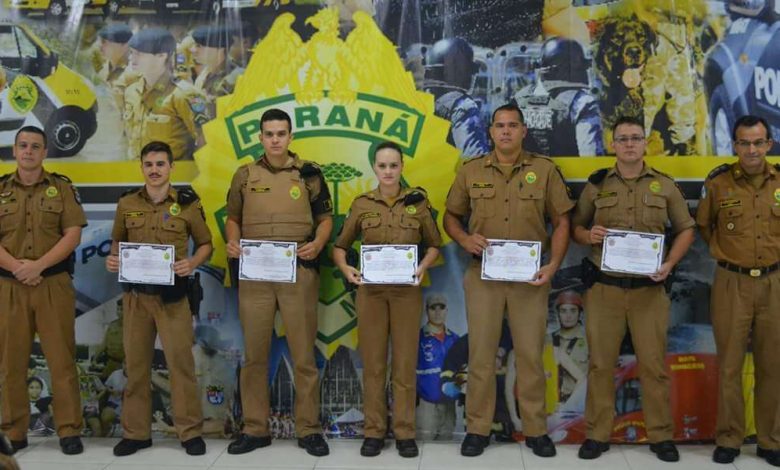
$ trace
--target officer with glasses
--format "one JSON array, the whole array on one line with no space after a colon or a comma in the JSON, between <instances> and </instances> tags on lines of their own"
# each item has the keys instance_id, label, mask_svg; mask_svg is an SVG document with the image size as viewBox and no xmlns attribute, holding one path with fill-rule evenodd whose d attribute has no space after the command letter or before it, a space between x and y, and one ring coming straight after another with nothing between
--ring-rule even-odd
<instances>
[{"instance_id":1,"label":"officer with glasses","mask_svg":"<svg viewBox=\"0 0 780 470\"><path fill-rule=\"evenodd\" d=\"M645 425L651 450L660 460L671 462L679 460L679 454L673 442L674 423L670 409L670 382L665 360L670 303L664 284L674 267L682 258L694 239L694 222L682 193L671 178L644 163L646 143L642 122L630 117L620 117L612 129L616 163L615 167L598 170L590 176L576 207L572 222L573 238L578 243L591 246L591 255L583 261L583 281L588 288L584 298L587 315L585 325L590 354L587 382L586 421L586 438L577 455L583 459L595 459L608 449L613 427L615 404L614 374L622 340L628 327L638 360ZM608 229L664 234L670 226L673 240L659 269L650 276L601 272L602 244Z\"/></svg>"},{"instance_id":2,"label":"officer with glasses","mask_svg":"<svg viewBox=\"0 0 780 470\"><path fill-rule=\"evenodd\" d=\"M777 366L777 345L780 340L780 215L780 165L770 165L765 158L773 143L767 122L762 118L748 115L737 119L733 132L734 147L739 161L715 168L705 181L696 219L703 238L709 245L711 254L717 261L711 296L710 312L717 350L719 377L716 447L712 457L715 462L729 464L738 456L745 436L745 415L743 395L742 368L748 342L752 341L756 380L754 410L758 443L757 454L773 466L780 466L780 370Z\"/></svg>"}]
</instances>

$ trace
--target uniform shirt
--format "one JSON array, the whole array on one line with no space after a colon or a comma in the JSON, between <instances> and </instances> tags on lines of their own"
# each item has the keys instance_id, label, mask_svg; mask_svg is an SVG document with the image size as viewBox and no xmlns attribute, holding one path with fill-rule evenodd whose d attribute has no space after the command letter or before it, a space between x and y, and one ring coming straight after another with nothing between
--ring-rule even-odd
<instances>
[{"instance_id":1,"label":"uniform shirt","mask_svg":"<svg viewBox=\"0 0 780 470\"><path fill-rule=\"evenodd\" d=\"M153 202L144 186L120 198L117 206L112 233L112 240L119 242L167 244L175 247L175 261L188 258L188 243L191 235L197 247L211 242L211 235L206 223L200 202L196 200L191 203L183 205L177 204L178 191L171 187L165 200L157 205Z\"/></svg>"},{"instance_id":2,"label":"uniform shirt","mask_svg":"<svg viewBox=\"0 0 780 470\"><path fill-rule=\"evenodd\" d=\"M224 67L215 71L205 66L196 79L194 85L204 93L209 101L212 102L218 97L227 95L233 93L238 77L245 72L243 68L231 68Z\"/></svg>"},{"instance_id":3,"label":"uniform shirt","mask_svg":"<svg viewBox=\"0 0 780 470\"><path fill-rule=\"evenodd\" d=\"M65 177L44 171L39 180L31 186L24 186L19 179L17 173L6 175L0 179L0 244L13 258L35 260L43 256L55 246L63 236L64 229L71 227L83 227L87 225L86 217L78 199L77 192Z\"/></svg>"},{"instance_id":4,"label":"uniform shirt","mask_svg":"<svg viewBox=\"0 0 780 470\"><path fill-rule=\"evenodd\" d=\"M378 189L359 195L352 203L349 214L334 245L347 250L360 235L363 244L418 244L423 241L426 247L440 247L442 240L424 192L415 188L404 188L391 204L384 200ZM407 205L405 197L416 194L417 201Z\"/></svg>"},{"instance_id":5,"label":"uniform shirt","mask_svg":"<svg viewBox=\"0 0 780 470\"><path fill-rule=\"evenodd\" d=\"M757 267L771 265L780 261L780 175L777 168L767 163L763 175L763 183L758 190L753 185L737 163L714 170L704 183L704 194L699 204L696 221L702 231L711 231L709 243L711 255L716 259L744 267Z\"/></svg>"},{"instance_id":6,"label":"uniform shirt","mask_svg":"<svg viewBox=\"0 0 780 470\"><path fill-rule=\"evenodd\" d=\"M619 174L616 167L599 171L606 171L606 175L600 183L588 182L579 198L572 221L573 226L581 226L588 229L594 225L600 225L610 229L626 230L658 234L664 234L668 225L672 228L672 233L676 234L695 225L684 197L672 178L646 165L637 178L630 180L623 179ZM601 266L602 244L591 245L591 259L596 266Z\"/></svg>"},{"instance_id":7,"label":"uniform shirt","mask_svg":"<svg viewBox=\"0 0 780 470\"><path fill-rule=\"evenodd\" d=\"M176 81L170 74L164 73L155 84L148 85L142 77L126 87L124 97L124 114L125 128L128 140L128 159L139 159L142 147L151 141L165 141L171 146L174 159L190 158L200 135L200 127L211 118L207 113L206 98L192 85L183 81Z\"/></svg>"},{"instance_id":8,"label":"uniform shirt","mask_svg":"<svg viewBox=\"0 0 780 470\"><path fill-rule=\"evenodd\" d=\"M503 167L504 171L511 168L511 176L505 176L494 152L466 162L459 170L447 197L446 207L449 212L460 217L469 216L468 233L478 233L489 239L528 240L542 241L546 251L549 241L546 226L548 219L565 214L573 207L566 185L559 171L552 161L544 157L523 151L512 167Z\"/></svg>"},{"instance_id":9,"label":"uniform shirt","mask_svg":"<svg viewBox=\"0 0 780 470\"><path fill-rule=\"evenodd\" d=\"M312 163L301 159L290 151L290 158L282 168L274 168L263 155L256 163L247 164L239 168L234 175L227 195L227 207L228 217L240 224L242 238L249 239L296 242L300 243L310 240L315 230L315 222L332 215L333 208L329 190L319 167Z\"/></svg>"}]
</instances>

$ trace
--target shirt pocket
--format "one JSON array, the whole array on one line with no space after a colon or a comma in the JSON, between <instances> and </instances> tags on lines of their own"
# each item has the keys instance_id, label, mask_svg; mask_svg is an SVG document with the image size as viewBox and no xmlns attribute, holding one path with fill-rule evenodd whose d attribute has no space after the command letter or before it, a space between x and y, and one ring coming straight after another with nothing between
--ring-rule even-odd
<instances>
[{"instance_id":1,"label":"shirt pocket","mask_svg":"<svg viewBox=\"0 0 780 470\"><path fill-rule=\"evenodd\" d=\"M484 188L475 188L473 187L469 189L469 196L472 202L472 216L484 218L495 216L496 195L496 191L494 187Z\"/></svg>"},{"instance_id":2,"label":"shirt pocket","mask_svg":"<svg viewBox=\"0 0 780 470\"><path fill-rule=\"evenodd\" d=\"M0 235L5 235L19 228L19 202L10 202L5 204L0 205Z\"/></svg>"},{"instance_id":3,"label":"shirt pocket","mask_svg":"<svg viewBox=\"0 0 780 470\"><path fill-rule=\"evenodd\" d=\"M382 234L381 217L365 217L360 222L360 228L362 235L361 239L364 243L371 244L381 243L383 239Z\"/></svg>"},{"instance_id":4,"label":"shirt pocket","mask_svg":"<svg viewBox=\"0 0 780 470\"><path fill-rule=\"evenodd\" d=\"M725 236L732 236L741 235L744 231L747 223L744 219L744 210L742 206L735 206L721 209L718 214L718 231Z\"/></svg>"},{"instance_id":5,"label":"shirt pocket","mask_svg":"<svg viewBox=\"0 0 780 470\"><path fill-rule=\"evenodd\" d=\"M186 222L182 219L178 217L171 217L162 224L159 236L161 242L169 244L174 244L187 238L187 231Z\"/></svg>"},{"instance_id":6,"label":"shirt pocket","mask_svg":"<svg viewBox=\"0 0 780 470\"><path fill-rule=\"evenodd\" d=\"M595 211L593 221L593 225L600 225L609 228L615 226L621 222L617 212L618 206L618 196L609 196L596 199L594 202Z\"/></svg>"},{"instance_id":7,"label":"shirt pocket","mask_svg":"<svg viewBox=\"0 0 780 470\"><path fill-rule=\"evenodd\" d=\"M401 218L399 223L401 239L396 242L402 244L416 244L420 242L421 238L421 222L414 217L403 215Z\"/></svg>"},{"instance_id":8,"label":"shirt pocket","mask_svg":"<svg viewBox=\"0 0 780 470\"><path fill-rule=\"evenodd\" d=\"M40 208L41 218L41 227L47 229L55 229L59 228L62 214L64 207L63 201L60 199L45 198L41 200Z\"/></svg>"},{"instance_id":9,"label":"shirt pocket","mask_svg":"<svg viewBox=\"0 0 780 470\"><path fill-rule=\"evenodd\" d=\"M770 225L770 230L771 234L776 236L780 236L780 206L773 205L771 208Z\"/></svg>"},{"instance_id":10,"label":"shirt pocket","mask_svg":"<svg viewBox=\"0 0 780 470\"><path fill-rule=\"evenodd\" d=\"M143 217L125 217L125 226L127 233L127 241L132 242L140 242L144 241L145 237L143 232L146 225L146 218L142 216Z\"/></svg>"},{"instance_id":11,"label":"shirt pocket","mask_svg":"<svg viewBox=\"0 0 780 470\"><path fill-rule=\"evenodd\" d=\"M667 200L663 196L651 195L647 194L643 199L643 209L642 220L644 225L649 228L662 228L665 224L668 218L667 209Z\"/></svg>"}]
</instances>

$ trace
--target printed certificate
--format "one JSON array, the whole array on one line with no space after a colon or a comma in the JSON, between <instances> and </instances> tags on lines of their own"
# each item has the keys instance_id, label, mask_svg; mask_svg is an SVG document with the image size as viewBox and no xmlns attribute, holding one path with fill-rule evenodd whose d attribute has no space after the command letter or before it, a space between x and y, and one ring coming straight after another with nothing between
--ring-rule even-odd
<instances>
[{"instance_id":1,"label":"printed certificate","mask_svg":"<svg viewBox=\"0 0 780 470\"><path fill-rule=\"evenodd\" d=\"M664 249L664 234L658 234L617 230L609 230L603 241L603 251L600 267L602 271L633 274L650 275L656 273L662 264Z\"/></svg>"},{"instance_id":2,"label":"printed certificate","mask_svg":"<svg viewBox=\"0 0 780 470\"><path fill-rule=\"evenodd\" d=\"M499 281L526 282L533 280L540 267L541 257L541 242L533 241L488 239L488 247L483 251L482 260L481 278L484 280Z\"/></svg>"},{"instance_id":3,"label":"printed certificate","mask_svg":"<svg viewBox=\"0 0 780 470\"><path fill-rule=\"evenodd\" d=\"M118 277L119 282L142 284L165 285L173 285L175 280L173 266L175 259L175 250L173 245L147 244L139 243L119 242L119 257L120 263Z\"/></svg>"},{"instance_id":4,"label":"printed certificate","mask_svg":"<svg viewBox=\"0 0 780 470\"><path fill-rule=\"evenodd\" d=\"M369 284L413 284L417 281L414 276L418 266L418 260L417 245L361 245L361 266L362 282Z\"/></svg>"},{"instance_id":5,"label":"printed certificate","mask_svg":"<svg viewBox=\"0 0 780 470\"><path fill-rule=\"evenodd\" d=\"M297 264L297 242L264 241L260 240L247 240L241 239L240 244L241 254L239 260L239 280L292 283L296 282Z\"/></svg>"}]
</instances>

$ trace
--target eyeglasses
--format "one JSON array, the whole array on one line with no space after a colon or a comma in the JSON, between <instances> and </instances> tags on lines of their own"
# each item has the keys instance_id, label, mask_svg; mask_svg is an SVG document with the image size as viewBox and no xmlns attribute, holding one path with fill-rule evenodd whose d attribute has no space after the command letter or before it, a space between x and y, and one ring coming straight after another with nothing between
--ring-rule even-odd
<instances>
[{"instance_id":1,"label":"eyeglasses","mask_svg":"<svg viewBox=\"0 0 780 470\"><path fill-rule=\"evenodd\" d=\"M623 145L630 143L634 143L637 144L643 142L646 138L643 136L636 135L632 136L626 136L616 137L613 142Z\"/></svg>"},{"instance_id":2,"label":"eyeglasses","mask_svg":"<svg viewBox=\"0 0 780 470\"><path fill-rule=\"evenodd\" d=\"M434 310L435 309L445 310L446 309L446 305L439 303L435 304L433 304L428 306L428 309Z\"/></svg>"},{"instance_id":3,"label":"eyeglasses","mask_svg":"<svg viewBox=\"0 0 780 470\"><path fill-rule=\"evenodd\" d=\"M740 148L744 148L746 149L752 146L759 147L763 147L771 143L771 140L763 139L758 139L753 141L743 140L738 140L734 142L735 146Z\"/></svg>"}]
</instances>

